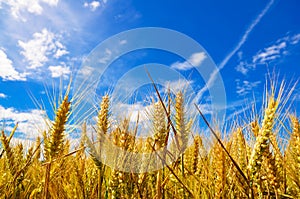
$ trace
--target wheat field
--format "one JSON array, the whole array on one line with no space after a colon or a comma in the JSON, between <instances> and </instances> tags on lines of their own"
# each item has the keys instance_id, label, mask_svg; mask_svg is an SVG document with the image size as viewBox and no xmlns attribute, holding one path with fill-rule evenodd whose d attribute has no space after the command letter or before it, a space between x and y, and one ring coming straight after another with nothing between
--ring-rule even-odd
<instances>
[{"instance_id":1,"label":"wheat field","mask_svg":"<svg viewBox=\"0 0 300 199\"><path fill-rule=\"evenodd\" d=\"M98 158L94 143L87 140L88 129L92 129L84 123L81 127L82 136L78 145L71 147L70 141L67 137L68 132L66 126L72 113L72 101L66 92L55 112L55 118L48 130L44 128L43 135L37 137L34 144L25 147L21 143L13 145L11 141L17 128L17 124L11 132L1 129L1 136L2 149L0 151L0 198L76 198L80 199L95 198L198 198L300 198L300 131L299 118L293 110L286 111L282 108L287 102L288 95L283 95L284 87L280 86L278 90L273 87L265 92L264 103L259 114L254 111L247 117L241 118L239 114L226 134L213 124L203 127L191 128L197 121L188 119L187 115L183 92L178 92L173 98L169 97L166 101L160 100L153 102L153 111L149 116L152 126L153 136L145 140L138 139L134 137L135 126L130 123L126 115L115 125L111 125L110 99L109 95L103 96L98 113L97 121L93 126L96 136L94 142L100 147L104 142L103 137L107 135L114 145L125 150L142 153L153 152L165 147L170 143L172 138L171 133L177 134L176 145L185 149L174 162L158 170L140 173L121 171L103 164ZM204 136L203 129L210 129L210 137ZM196 105L195 110L199 111L199 116L203 115ZM192 137L191 144L187 145L189 137ZM167 150L164 156L168 156Z\"/></svg>"}]
</instances>

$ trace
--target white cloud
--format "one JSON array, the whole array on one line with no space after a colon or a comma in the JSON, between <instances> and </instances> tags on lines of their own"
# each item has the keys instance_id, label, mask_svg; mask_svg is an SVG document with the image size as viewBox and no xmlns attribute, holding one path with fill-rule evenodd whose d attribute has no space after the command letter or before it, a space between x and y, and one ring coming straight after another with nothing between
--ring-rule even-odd
<instances>
[{"instance_id":1,"label":"white cloud","mask_svg":"<svg viewBox=\"0 0 300 199\"><path fill-rule=\"evenodd\" d=\"M254 56L253 57L252 62L256 64L265 64L276 59L280 57L287 45L285 41L279 43L268 47L263 50L259 52Z\"/></svg>"},{"instance_id":2,"label":"white cloud","mask_svg":"<svg viewBox=\"0 0 300 199\"><path fill-rule=\"evenodd\" d=\"M89 7L89 3L86 2L82 5L85 7Z\"/></svg>"},{"instance_id":3,"label":"white cloud","mask_svg":"<svg viewBox=\"0 0 300 199\"><path fill-rule=\"evenodd\" d=\"M192 65L196 66L200 66L202 62L203 62L206 57L205 53L203 52L198 52L200 53L196 53L192 54L192 55L189 59L189 61Z\"/></svg>"},{"instance_id":4,"label":"white cloud","mask_svg":"<svg viewBox=\"0 0 300 199\"><path fill-rule=\"evenodd\" d=\"M127 44L127 40L121 40L120 43L120 45L124 45Z\"/></svg>"},{"instance_id":5,"label":"white cloud","mask_svg":"<svg viewBox=\"0 0 300 199\"><path fill-rule=\"evenodd\" d=\"M48 58L52 56L55 58L59 58L64 55L68 53L65 46L61 44L59 36L51 32L44 28L41 32L37 32L33 34L33 39L29 40L30 41L24 42L19 40L18 42L19 46L23 49L21 53L28 61L30 65L28 68L33 69L34 69L44 66L42 65L50 59Z\"/></svg>"},{"instance_id":6,"label":"white cloud","mask_svg":"<svg viewBox=\"0 0 300 199\"><path fill-rule=\"evenodd\" d=\"M48 68L51 72L52 79L53 78L57 78L63 76L65 78L69 77L68 76L71 72L70 68L66 66L62 66L58 65L59 66L49 66Z\"/></svg>"},{"instance_id":7,"label":"white cloud","mask_svg":"<svg viewBox=\"0 0 300 199\"><path fill-rule=\"evenodd\" d=\"M41 0L51 6L57 6L57 5L59 1L60 0Z\"/></svg>"},{"instance_id":8,"label":"white cloud","mask_svg":"<svg viewBox=\"0 0 300 199\"><path fill-rule=\"evenodd\" d=\"M236 68L235 67L236 71L242 73L243 75L247 75L249 71L254 70L255 70L257 65L261 65L262 64L264 65L274 61L276 61L287 55L290 46L295 45L300 41L300 34L295 34L297 35L290 36L286 36L277 40L270 45L261 50L260 50L254 55L250 61L244 60L242 60L242 57L239 57L240 62Z\"/></svg>"},{"instance_id":9,"label":"white cloud","mask_svg":"<svg viewBox=\"0 0 300 199\"><path fill-rule=\"evenodd\" d=\"M205 53L203 52L199 52L192 54L187 61L181 62L172 63L171 68L181 70L187 70L191 69L196 66L200 66L201 64L206 58L207 57Z\"/></svg>"},{"instance_id":10,"label":"white cloud","mask_svg":"<svg viewBox=\"0 0 300 199\"><path fill-rule=\"evenodd\" d=\"M238 65L237 65L235 69L237 70L235 71L242 73L243 75L247 75L249 71L254 69L256 68L256 64L250 63L252 64L250 64L245 61L240 61Z\"/></svg>"},{"instance_id":11,"label":"white cloud","mask_svg":"<svg viewBox=\"0 0 300 199\"><path fill-rule=\"evenodd\" d=\"M93 1L90 3L86 2L84 3L84 7L89 8L90 8L91 11L95 11L99 6L100 8L100 4L101 5L99 1ZM104 3L106 3L105 1Z\"/></svg>"},{"instance_id":12,"label":"white cloud","mask_svg":"<svg viewBox=\"0 0 300 199\"><path fill-rule=\"evenodd\" d=\"M221 63L219 66L219 70L223 68L237 51L238 51L247 40L249 36L249 35L256 26L261 20L271 7L273 5L274 1L275 0L271 0L267 5L262 11L250 25L244 34L239 42L235 47L225 58Z\"/></svg>"},{"instance_id":13,"label":"white cloud","mask_svg":"<svg viewBox=\"0 0 300 199\"><path fill-rule=\"evenodd\" d=\"M242 82L238 79L236 80L237 84L237 91L236 91L239 96L243 96L250 93L251 91L261 83L261 81L250 82L246 80L242 81Z\"/></svg>"},{"instance_id":14,"label":"white cloud","mask_svg":"<svg viewBox=\"0 0 300 199\"><path fill-rule=\"evenodd\" d=\"M112 51L108 49L105 49L105 55L99 59L99 62L103 64L105 64L111 59Z\"/></svg>"},{"instance_id":15,"label":"white cloud","mask_svg":"<svg viewBox=\"0 0 300 199\"><path fill-rule=\"evenodd\" d=\"M188 89L187 88L193 84L193 81L190 80L180 79L176 81L166 81L164 86L165 90L166 94L167 93L169 88L170 88L172 92L176 93L180 91L184 91Z\"/></svg>"},{"instance_id":16,"label":"white cloud","mask_svg":"<svg viewBox=\"0 0 300 199\"><path fill-rule=\"evenodd\" d=\"M244 62L240 62L238 66L235 68L237 72L239 72L245 75L247 74L249 70L246 66Z\"/></svg>"},{"instance_id":17,"label":"white cloud","mask_svg":"<svg viewBox=\"0 0 300 199\"><path fill-rule=\"evenodd\" d=\"M78 73L81 75L86 77L87 76L91 75L93 72L94 70L95 69L89 66L85 66L79 70Z\"/></svg>"},{"instance_id":18,"label":"white cloud","mask_svg":"<svg viewBox=\"0 0 300 199\"><path fill-rule=\"evenodd\" d=\"M26 151L32 146L35 144L35 140L27 139L22 139L14 137L13 137L10 142L11 146L14 146L12 147L19 145L17 144L21 144L23 145L23 149Z\"/></svg>"},{"instance_id":19,"label":"white cloud","mask_svg":"<svg viewBox=\"0 0 300 199\"><path fill-rule=\"evenodd\" d=\"M43 8L41 4L42 3L47 4L50 6L57 6L59 0L16 0L0 0L0 8L1 10L1 5L4 4L8 5L10 8L10 12L13 17L17 19L22 19L20 20L26 21L26 19L22 17L21 13L25 11L37 15L41 15L43 12Z\"/></svg>"},{"instance_id":20,"label":"white cloud","mask_svg":"<svg viewBox=\"0 0 300 199\"><path fill-rule=\"evenodd\" d=\"M138 117L140 122L148 121L149 119L147 115L147 112L149 112L149 108L153 107L151 105L147 106L145 106L142 104L138 102L137 103L131 104L120 103L116 106L115 107L114 105L115 109L113 109L116 114L116 115L121 116L125 114L123 113L127 113L130 117L130 121L134 123L136 122Z\"/></svg>"},{"instance_id":21,"label":"white cloud","mask_svg":"<svg viewBox=\"0 0 300 199\"><path fill-rule=\"evenodd\" d=\"M3 94L5 93L0 93L0 98L7 98L7 95Z\"/></svg>"},{"instance_id":22,"label":"white cloud","mask_svg":"<svg viewBox=\"0 0 300 199\"><path fill-rule=\"evenodd\" d=\"M300 34L298 34L294 35L291 39L291 44L295 45L299 43L300 39Z\"/></svg>"},{"instance_id":23,"label":"white cloud","mask_svg":"<svg viewBox=\"0 0 300 199\"><path fill-rule=\"evenodd\" d=\"M69 52L65 49L58 49L54 55L54 57L58 59L59 58L63 56L64 55L69 54Z\"/></svg>"},{"instance_id":24,"label":"white cloud","mask_svg":"<svg viewBox=\"0 0 300 199\"><path fill-rule=\"evenodd\" d=\"M0 76L3 80L20 81L25 81L26 79L26 75L24 74L19 73L13 66L12 63L13 62L9 59L4 51L0 49Z\"/></svg>"},{"instance_id":25,"label":"white cloud","mask_svg":"<svg viewBox=\"0 0 300 199\"><path fill-rule=\"evenodd\" d=\"M25 134L27 138L33 138L40 134L42 130L46 130L48 126L46 120L46 118L45 111L34 109L27 112L20 112L13 108L5 108L0 105L0 120L2 123L4 120L7 125L17 124L15 123L19 122L17 131Z\"/></svg>"},{"instance_id":26,"label":"white cloud","mask_svg":"<svg viewBox=\"0 0 300 199\"><path fill-rule=\"evenodd\" d=\"M90 3L90 4L92 11L94 11L100 6L100 2L98 1L94 1Z\"/></svg>"}]
</instances>

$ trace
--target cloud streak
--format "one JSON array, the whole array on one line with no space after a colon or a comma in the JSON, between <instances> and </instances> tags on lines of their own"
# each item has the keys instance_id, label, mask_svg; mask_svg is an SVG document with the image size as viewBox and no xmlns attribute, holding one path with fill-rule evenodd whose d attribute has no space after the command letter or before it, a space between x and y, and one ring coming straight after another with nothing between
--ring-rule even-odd
<instances>
[{"instance_id":1,"label":"cloud streak","mask_svg":"<svg viewBox=\"0 0 300 199\"><path fill-rule=\"evenodd\" d=\"M209 79L207 83L206 81L206 86L201 89L198 94L199 97L201 97L208 89L212 87L215 81L216 77L220 70L222 70L233 56L243 45L247 40L248 39L249 35L257 25L262 19L274 3L274 0L271 0L256 18L250 25L247 29L238 43L234 48L224 59L219 65L217 69L213 71Z\"/></svg>"},{"instance_id":2,"label":"cloud streak","mask_svg":"<svg viewBox=\"0 0 300 199\"><path fill-rule=\"evenodd\" d=\"M225 58L220 64L219 66L219 70L220 70L225 67L225 66L232 57L242 46L247 40L249 36L249 35L257 25L262 19L274 3L274 0L271 0L267 5L257 17L250 25L239 42L235 47Z\"/></svg>"}]
</instances>

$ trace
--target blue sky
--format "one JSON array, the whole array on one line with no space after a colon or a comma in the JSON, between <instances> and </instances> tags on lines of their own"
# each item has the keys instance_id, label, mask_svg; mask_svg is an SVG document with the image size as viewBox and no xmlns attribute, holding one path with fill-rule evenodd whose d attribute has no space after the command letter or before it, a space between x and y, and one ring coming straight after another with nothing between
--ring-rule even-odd
<instances>
[{"instance_id":1,"label":"blue sky","mask_svg":"<svg viewBox=\"0 0 300 199\"><path fill-rule=\"evenodd\" d=\"M0 0L0 118L8 126L19 121L19 138L30 138L36 136L36 129L42 129L46 126L43 120L45 112L39 109L32 98L44 103L46 113L50 114L52 110L44 87L52 89L52 84L58 84L61 78L68 83L70 75L74 75L79 71L83 61L98 44L116 34L136 28L149 27L159 27L174 30L184 34L193 39L202 46L219 69L219 73L223 79L227 100L227 116L246 107L245 102L252 102L254 97L261 102L267 71L279 73L278 81L286 80L293 83L299 78L300 70L300 18L298 9L300 5L298 0L283 0L223 1L219 0L209 1L198 1L194 0L180 1L144 1L132 0L124 1L112 0L90 1L80 0L76 1L68 0ZM152 49L144 49L129 53L116 60L108 69L100 81L99 92L104 93L106 89L113 90L114 84L121 77L136 66L151 63L159 63L169 66L184 76L188 81L196 93L203 92L200 101L205 109L205 104L209 103L209 94L203 84L214 85L213 73L209 82L205 82L191 67L186 65L186 61L197 64L201 62L201 53L193 54L186 60L169 52ZM300 94L300 88L298 85L294 93L295 101L292 108L299 111ZM135 103L132 110L136 111L144 108L142 104L137 102L131 102ZM111 55L111 49L106 49L106 55ZM147 92L153 92L149 86Z\"/></svg>"}]
</instances>

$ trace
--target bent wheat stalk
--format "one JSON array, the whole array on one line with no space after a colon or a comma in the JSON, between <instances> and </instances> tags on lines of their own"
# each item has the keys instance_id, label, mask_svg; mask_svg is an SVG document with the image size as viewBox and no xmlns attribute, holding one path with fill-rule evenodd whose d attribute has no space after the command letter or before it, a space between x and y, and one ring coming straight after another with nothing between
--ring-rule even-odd
<instances>
[{"instance_id":1,"label":"bent wheat stalk","mask_svg":"<svg viewBox=\"0 0 300 199\"><path fill-rule=\"evenodd\" d=\"M197 110L200 114L206 124L217 140L220 145L228 156L238 171L246 182L249 182L248 179L242 170L237 163L230 154L220 139L217 134L212 128L203 114L200 109L196 104L194 104ZM248 183L247 185L250 187Z\"/></svg>"}]
</instances>

